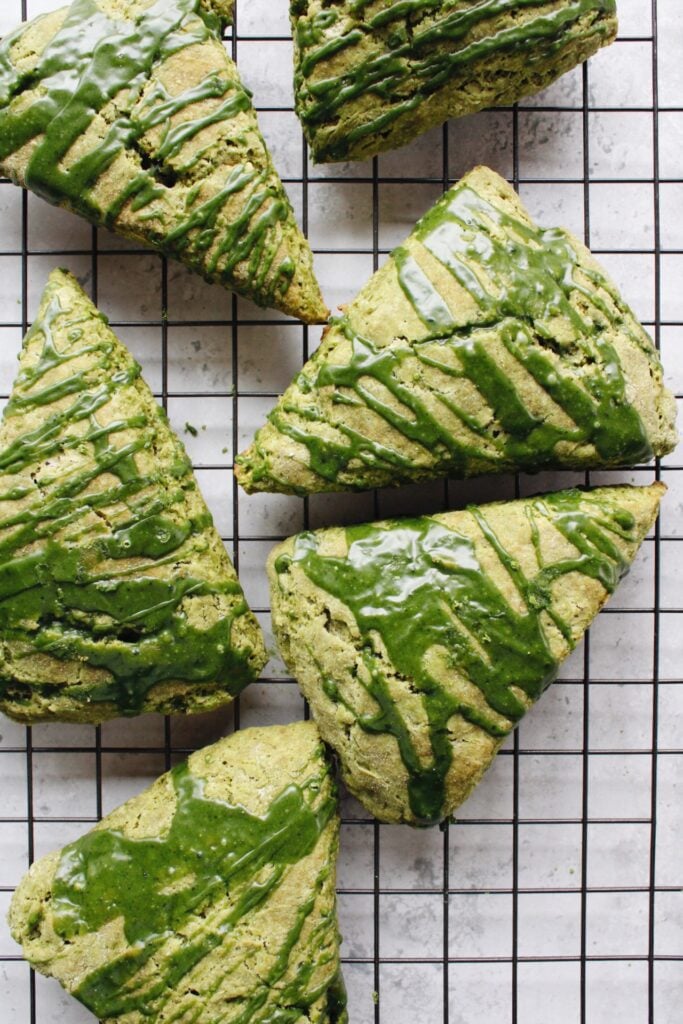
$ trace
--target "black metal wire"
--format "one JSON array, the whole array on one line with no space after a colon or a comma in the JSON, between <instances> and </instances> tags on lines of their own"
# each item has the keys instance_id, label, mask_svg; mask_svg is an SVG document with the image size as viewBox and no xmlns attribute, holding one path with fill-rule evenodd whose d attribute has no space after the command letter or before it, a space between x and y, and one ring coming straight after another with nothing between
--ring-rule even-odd
<instances>
[{"instance_id":1,"label":"black metal wire","mask_svg":"<svg viewBox=\"0 0 683 1024\"><path fill-rule=\"evenodd\" d=\"M649 891L648 923L648 1024L655 1023L656 993L655 989L656 889L658 766L659 681L661 570L661 523L658 519L655 525L654 571L655 575L653 639L652 737L650 823ZM652 44L653 132L653 144L655 275L655 329L654 338L657 349L661 350L661 306L662 300L660 190L659 131L659 82L657 0L651 0L653 36ZM661 460L656 460L656 479L661 480Z\"/></svg>"},{"instance_id":2,"label":"black metal wire","mask_svg":"<svg viewBox=\"0 0 683 1024\"><path fill-rule=\"evenodd\" d=\"M664 632L683 610L663 601L662 582L666 544L683 541L677 525L666 530L661 521L645 544L652 553L654 597L622 608L617 595L603 616L619 614L636 629L651 629L652 667L647 679L623 665L615 675L625 693L648 685L652 691L650 735L643 745L601 745L591 737L591 699L596 687L610 684L590 670L596 646L587 636L581 666L555 684L573 700L581 693L580 737L560 749L529 744L524 725L498 757L503 768L510 767L510 801L506 813L466 812L456 826L443 825L433 884L396 885L383 869L391 836L386 829L344 801L342 811L342 838L361 828L371 836L371 875L338 888L342 912L346 901L365 897L373 915L367 919L368 954L345 956L355 1008L364 1024L426 1024L434 1019L425 996L425 1017L398 1016L390 1001L394 968L407 972L433 968L444 1024L461 1020L457 971L499 966L508 972L509 1016L496 1018L496 1024L525 1024L525 965L576 965L578 1018L582 1024L603 1024L590 1010L591 971L595 965L643 964L647 969L647 1021L656 1024L658 965L680 964L679 951L663 949L657 930L659 900L680 894L682 885L661 884L657 874L659 780L663 767L683 757L683 749L660 744L660 682ZM660 114L683 113L683 106L659 106L658 0L651 0L653 34L619 40L617 47L637 43L652 49L652 104L624 107L592 106L589 101L590 66L583 69L580 104L520 105L499 110L512 129L511 179L517 188L536 185L575 186L582 191L585 240L590 245L592 186L639 184L653 187L653 247L593 249L606 257L642 256L654 263L654 312L649 326L659 348L664 327L683 327L683 323L662 317L663 258L683 255L683 249L662 246L661 186L682 181L659 174ZM245 704L237 700L230 718L188 732L184 723L166 718L152 741L126 746L102 726L75 743L52 742L48 731L26 728L24 742L0 745L0 757L22 758L26 775L26 812L0 815L0 827L25 829L27 864L38 851L37 830L51 825L87 829L107 811L108 763L122 758L128 767L138 755L166 769L207 740L207 732L245 725ZM160 334L161 376L157 397L166 409L176 400L215 398L232 413L231 448L224 461L196 461L196 469L228 474L239 446L243 399L276 400L276 391L242 382L239 352L245 328L289 326L301 332L301 360L309 356L313 333L282 316L246 312L233 296L229 316L172 317L168 263L160 258L160 309L148 319L111 319L114 329L156 328ZM449 186L454 147L452 129L445 125L441 134L441 173L398 176L383 173L380 158L360 167L358 175L324 174L309 166L307 147L302 141L302 175L282 179L301 191L303 228L307 231L318 183L334 188L352 182L371 191L371 243L365 246L316 245L316 256L367 257L375 270L388 252L381 239L381 199L385 186ZM591 173L590 149L595 115L630 112L647 116L653 130L654 162L651 177L611 177ZM580 118L583 149L581 176L542 177L523 173L520 116L573 114ZM169 331L181 327L222 329L231 346L232 388L207 391L179 388L170 375ZM20 244L0 253L21 260L21 314L0 326L27 330L32 264L35 258L88 259L92 296L97 301L101 273L100 258L148 255L147 250L122 246L93 230L89 249L29 245L29 205L25 192L21 200ZM638 884L593 884L590 871L593 830L627 825L648 830L648 871ZM535 896L578 899L578 947L574 953L528 955L521 936L524 899ZM596 951L589 925L592 898L641 896L647 900L647 949L618 954ZM93 809L71 806L68 814L46 813L36 799L36 769L43 759L62 755L93 757L95 792ZM420 897L437 900L441 912L440 955L392 955L384 930L383 915L391 900ZM536 884L523 873L523 842L528 829L564 829L578 833L579 869L575 884ZM546 757L580 767L580 799L576 814L528 813L524 800L524 764L536 758L542 773ZM496 826L509 832L509 885L463 884L452 859L459 837L474 829L484 835ZM487 897L510 901L509 952L504 955L474 955L462 943L458 928L456 897L479 901ZM611 759L650 767L649 809L622 807L608 815L593 812L590 771ZM252 505L241 496L233 475L231 535L223 538L239 568L244 544L280 541L281 535L253 520ZM237 60L242 43L289 43L289 37L241 36L238 17L226 44ZM37 999L35 975L29 977L29 1024L44 1024ZM443 484L440 501L443 509L461 504L466 490ZM675 482L683 466L670 459L655 466L655 477ZM279 676L276 668L261 681L266 686L296 693L294 681ZM370 515L388 514L393 498L380 491L371 497ZM528 479L519 475L511 483L500 479L500 493L526 493ZM318 506L315 498L302 503L300 522L307 529ZM17 953L2 953L0 967L21 962ZM291 111L291 106L259 106L260 113ZM268 606L251 603L261 618L268 617ZM13 886L3 877L0 894L10 894ZM683 679L666 678L667 687L683 686ZM623 476L623 470L606 470L599 477ZM21 15L26 19L28 2L20 0ZM17 1011L10 1005L10 1019L18 1024ZM651 467L642 471L644 480L652 477Z\"/></svg>"},{"instance_id":3,"label":"black metal wire","mask_svg":"<svg viewBox=\"0 0 683 1024\"><path fill-rule=\"evenodd\" d=\"M238 356L239 336L239 321L237 297L233 294L231 310L232 348L232 386L233 390L232 405L232 417L233 431L232 436L233 452L237 453L239 449L239 360ZM233 564L239 574L240 562L239 541L240 537L239 516L240 512L239 491L237 481L233 472L232 483L233 507ZM238 62L238 44L239 40L238 19L238 11L235 6L230 48L233 60ZM233 721L234 729L238 730L241 724L240 705L239 695L233 705Z\"/></svg>"},{"instance_id":4,"label":"black metal wire","mask_svg":"<svg viewBox=\"0 0 683 1024\"><path fill-rule=\"evenodd\" d=\"M511 990L511 1024L518 1024L519 1012L519 840L520 815L519 811L520 789L520 734L516 730L513 737L513 776L512 805L513 809L512 830L512 913L511 918L512 930L511 945L512 967ZM517 191L520 187L520 151L519 108L517 104L512 110L512 136L513 158L512 168L513 184ZM516 473L514 485L514 495L517 499L521 494L520 475Z\"/></svg>"},{"instance_id":5,"label":"black metal wire","mask_svg":"<svg viewBox=\"0 0 683 1024\"><path fill-rule=\"evenodd\" d=\"M590 703L590 662L591 634L589 629L585 634L583 665L583 726L582 777L581 873L580 966L580 1024L585 1024L587 1017L587 929L588 886L587 881L589 844L588 839L589 789ZM584 242L590 249L591 243L590 200L590 140L588 98L588 65L584 64L582 72L583 107L582 111L583 167ZM585 473L585 484L590 484L590 472Z\"/></svg>"},{"instance_id":6,"label":"black metal wire","mask_svg":"<svg viewBox=\"0 0 683 1024\"><path fill-rule=\"evenodd\" d=\"M374 987L373 991L375 1024L381 1024L381 974L382 957L381 952L381 914L382 902L381 879L381 843L382 831L379 824L376 820L373 825L373 865L374 869L373 908L373 921L374 929L373 942L374 948L373 965ZM372 238L373 242L372 257L372 267L374 273L378 270L380 257L379 240L380 213L379 208L379 161L376 156L372 161ZM374 495L375 517L379 514L379 495L376 491Z\"/></svg>"},{"instance_id":7,"label":"black metal wire","mask_svg":"<svg viewBox=\"0 0 683 1024\"><path fill-rule=\"evenodd\" d=\"M443 837L442 902L443 924L443 943L442 947L443 963L443 1024L449 1024L450 1016L450 972L449 968L450 938L450 822L446 821L442 826ZM448 188L450 183L449 176L449 134L448 125L444 125L442 132L442 179L441 186L445 192ZM448 481L444 481L443 498L443 509L447 510L449 506L449 492Z\"/></svg>"}]
</instances>

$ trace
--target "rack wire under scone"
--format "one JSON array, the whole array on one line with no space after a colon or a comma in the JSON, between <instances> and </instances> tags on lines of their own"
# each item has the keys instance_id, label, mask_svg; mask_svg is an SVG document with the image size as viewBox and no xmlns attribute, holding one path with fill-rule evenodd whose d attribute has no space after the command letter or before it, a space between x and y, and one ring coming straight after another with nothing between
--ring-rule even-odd
<instances>
[{"instance_id":1,"label":"rack wire under scone","mask_svg":"<svg viewBox=\"0 0 683 1024\"><path fill-rule=\"evenodd\" d=\"M268 627L265 557L271 545L298 529L388 515L434 511L571 484L662 479L670 488L661 519L628 578L552 688L521 726L454 824L426 832L378 825L351 799L344 797L339 886L344 963L353 1024L466 1024L486 1020L497 1024L672 1023L683 995L683 888L680 718L683 708L680 647L683 467L676 453L654 468L442 482L371 494L300 499L242 495L232 476L232 459L244 448L275 399L318 342L319 333L207 285L177 266L43 204L0 181L0 392L7 397L20 344L49 271L58 264L73 269L143 365L143 371L190 451L201 484L255 611ZM683 397L683 290L676 287L683 261L683 177L679 155L683 116L677 67L669 56L675 41L677 0L623 0L620 41L536 99L434 130L405 150L363 164L311 167L291 103L291 49L285 0L238 0L235 27L227 42L252 90L267 141L316 254L319 275L329 304L348 301L445 187L477 163L489 163L511 180L541 224L563 223L587 239L656 339L678 399ZM226 712L193 719L145 718L93 727L49 725L28 729L0 721L3 805L0 809L0 912L4 912L15 884L32 859L71 840L186 754L234 728L292 720L308 713L295 685L275 657L263 676ZM54 984L31 973L3 925L0 931L0 1020L5 1024L72 1024L93 1019ZM0 15L0 33L56 3L6 0Z\"/></svg>"}]
</instances>

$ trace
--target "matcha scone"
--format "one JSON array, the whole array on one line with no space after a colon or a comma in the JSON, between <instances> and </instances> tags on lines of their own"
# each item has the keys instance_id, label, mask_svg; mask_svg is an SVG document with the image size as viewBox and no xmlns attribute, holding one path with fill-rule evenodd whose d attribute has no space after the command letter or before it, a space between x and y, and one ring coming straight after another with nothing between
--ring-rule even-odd
<instances>
[{"instance_id":1,"label":"matcha scone","mask_svg":"<svg viewBox=\"0 0 683 1024\"><path fill-rule=\"evenodd\" d=\"M231 0L77 0L23 25L0 42L0 172L44 198L138 242L176 258L207 279L308 322L323 322L328 314L313 272L311 251L300 230L259 128L251 98L221 40L221 28L233 9Z\"/></svg>"},{"instance_id":2,"label":"matcha scone","mask_svg":"<svg viewBox=\"0 0 683 1024\"><path fill-rule=\"evenodd\" d=\"M513 470L536 471L545 467L580 469L631 464L669 453L677 442L674 398L664 387L659 357L651 340L590 252L564 229L535 227L513 189L493 171L478 167L447 192L338 318L333 319L317 351L292 383L247 452L237 458L237 478L247 491L276 491L298 494L380 487L448 475L455 478Z\"/></svg>"},{"instance_id":3,"label":"matcha scone","mask_svg":"<svg viewBox=\"0 0 683 1024\"><path fill-rule=\"evenodd\" d=\"M311 706L323 739L337 751L346 786L378 820L424 825L440 822L464 801L493 760L502 742L555 677L559 667L623 577L656 517L664 485L637 488L619 486L584 492L574 490L431 516L303 533L276 547L269 560L274 629L283 658Z\"/></svg>"},{"instance_id":4,"label":"matcha scone","mask_svg":"<svg viewBox=\"0 0 683 1024\"><path fill-rule=\"evenodd\" d=\"M339 827L335 786L315 725L303 723L242 731L199 752L105 818L91 833L35 863L14 894L9 916L12 933L33 968L56 979L105 1024L169 1024L182 1021L209 1024L346 1024L345 993L340 969L335 887Z\"/></svg>"},{"instance_id":5,"label":"matcha scone","mask_svg":"<svg viewBox=\"0 0 683 1024\"><path fill-rule=\"evenodd\" d=\"M259 625L248 608L234 570L194 478L188 456L141 376L139 367L70 274L56 270L51 276L36 320L25 339L20 358L20 369L0 427L0 710L20 721L60 720L96 723L120 714L129 715L146 711L201 712L226 704L258 675L267 658Z\"/></svg>"},{"instance_id":6,"label":"matcha scone","mask_svg":"<svg viewBox=\"0 0 683 1024\"><path fill-rule=\"evenodd\" d=\"M295 105L316 162L364 159L401 145L450 117L459 117L494 105L508 105L541 89L615 39L617 31L616 0L377 0L291 0L290 9L295 42Z\"/></svg>"}]
</instances>

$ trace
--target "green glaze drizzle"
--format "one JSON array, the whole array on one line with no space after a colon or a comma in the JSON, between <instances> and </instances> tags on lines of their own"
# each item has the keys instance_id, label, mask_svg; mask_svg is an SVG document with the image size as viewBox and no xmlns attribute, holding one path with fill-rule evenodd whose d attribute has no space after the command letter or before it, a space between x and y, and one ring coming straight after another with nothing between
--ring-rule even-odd
<instances>
[{"instance_id":1,"label":"green glaze drizzle","mask_svg":"<svg viewBox=\"0 0 683 1024\"><path fill-rule=\"evenodd\" d=\"M344 557L323 556L318 551L319 538L314 532L297 536L292 555L283 555L276 564L276 572L285 574L293 563L318 587L350 608L359 629L364 672L357 677L376 703L376 713L357 716L358 724L367 732L393 735L407 771L410 805L418 823L438 823L444 816L445 781L454 753L447 725L456 713L497 739L504 737L555 677L558 665L549 648L541 613L547 613L571 648L575 642L569 625L553 610L551 588L554 581L571 571L599 581L609 594L629 568L623 545L637 543L634 518L616 506L573 490L528 501L528 518L538 538L538 521L547 520L573 545L575 555L551 564L543 564L537 543L538 572L528 579L480 509L469 509L486 541L493 547L523 604L523 611L516 610L483 568L473 541L431 518L350 527L346 531L348 550ZM432 756L427 764L419 757L399 703L392 694L384 670L387 654L394 670L419 693L427 717ZM428 669L426 654L435 647L445 651L453 668L473 684L485 699L486 710L455 697ZM329 699L351 708L335 680L325 679L322 688Z\"/></svg>"},{"instance_id":2,"label":"green glaze drizzle","mask_svg":"<svg viewBox=\"0 0 683 1024\"><path fill-rule=\"evenodd\" d=\"M171 97L160 83L148 88L157 67L174 54L218 35L219 20L205 10L201 0L159 0L132 21L107 16L94 0L73 0L63 23L31 70L19 70L12 62L12 54L26 27L0 42L0 163L31 143L24 176L26 185L48 202L67 205L93 222L114 228L126 205L146 221L158 220L166 229L153 232L152 244L175 256L180 256L210 278L231 284L236 265L242 263L258 300L265 303L287 291L294 272L291 258L279 256L282 226L291 216L291 209L266 155L264 172L257 174L250 162L231 168L225 187L210 199L212 214L198 225L198 210L190 209L188 215L165 201L178 189L192 208L198 199L195 176L203 174L202 161L211 145L202 147L198 136L207 127L232 120L239 113L251 110L251 95L239 81L214 72L179 95ZM74 147L107 107L107 135L72 158ZM119 167L118 191L111 195L112 178L107 179L107 206L103 206L96 186L124 151L135 160ZM225 216L225 203L238 192L243 194L242 212L237 219ZM209 110L190 116L194 106L208 100L218 101ZM147 134L153 129L162 134L153 145ZM33 94L28 104L23 101L28 90ZM178 113L185 119L171 123ZM210 267L204 264L211 249Z\"/></svg>"},{"instance_id":3,"label":"green glaze drizzle","mask_svg":"<svg viewBox=\"0 0 683 1024\"><path fill-rule=\"evenodd\" d=\"M547 0L479 0L465 4L456 0L394 0L368 16L365 12L368 3L346 2L307 16L307 4L293 0L291 8L299 54L295 79L298 113L314 144L319 159L338 160L346 158L355 143L388 130L401 117L415 110L454 76L475 63L488 61L503 53L518 53L531 63L551 58L575 41L607 37L612 29L607 17L616 14L616 0L576 0L556 5L555 11L533 9L547 7ZM381 114L357 116L344 129L343 138L319 139L315 133L319 125L334 125L346 105L373 95L382 106ZM346 55L344 70L339 74L334 63L328 71L326 65L340 54Z\"/></svg>"},{"instance_id":4,"label":"green glaze drizzle","mask_svg":"<svg viewBox=\"0 0 683 1024\"><path fill-rule=\"evenodd\" d=\"M477 310L469 326L457 326L448 303L406 247L393 252L400 287L425 327L425 336L417 341L397 340L382 347L353 329L349 313L333 321L334 330L350 342L351 354L342 365L335 365L323 349L302 371L297 382L301 397L282 401L269 419L281 433L308 447L310 468L331 483L352 465L388 472L396 483L414 476L415 457L392 443L390 431L381 443L344 414L347 406L365 407L421 450L430 475L448 471L460 476L497 469L516 468L533 471L558 462L558 445L565 442L561 463L572 466L572 452L593 445L603 464L626 464L648 460L653 452L640 416L629 400L623 368L611 338L617 333L643 352L655 370L658 356L611 284L599 271L583 263L564 230L533 228L504 212L464 184L448 192L418 224L413 234L475 301ZM564 421L552 407L535 415L495 351L499 343L517 363L523 378L530 377L565 415ZM436 370L444 378L468 380L481 395L483 412L478 418L449 398L429 374ZM305 397L334 388L331 411ZM321 437L317 429L321 422L331 422L341 438ZM453 430L452 417L463 429Z\"/></svg>"},{"instance_id":5,"label":"green glaze drizzle","mask_svg":"<svg viewBox=\"0 0 683 1024\"><path fill-rule=\"evenodd\" d=\"M237 948L232 934L243 918L274 898L289 868L312 853L335 811L334 794L318 799L325 778L309 778L303 787L289 785L273 801L265 815L257 817L238 806L204 796L204 784L184 763L170 773L177 803L169 831L162 837L135 840L109 828L95 830L64 849L52 883L51 915L55 931L66 943L121 919L128 948L119 957L87 975L73 993L100 1019L135 1013L157 1021L173 997L181 1001L164 1020L195 1020L196 1006L191 996L173 994L182 981L216 947ZM271 991L290 968L290 958L329 870L323 870L313 891L292 914L292 925L263 982L244 996L244 1009L230 1018L232 1024L298 1020L302 1010L321 995L309 984L314 964L321 965L316 940L334 928L333 919L322 919L314 931L310 970L299 973L278 998L275 1010L268 1003ZM344 1021L343 991L335 978L330 998L340 1000L339 1012L329 1018L332 1022ZM156 953L160 956L151 976L143 970ZM202 992L202 999L208 999L226 977L221 973L213 991ZM228 958L229 971L236 969L233 957ZM168 941L172 944L166 955L161 952ZM180 935L180 945L171 941Z\"/></svg>"},{"instance_id":6,"label":"green glaze drizzle","mask_svg":"<svg viewBox=\"0 0 683 1024\"><path fill-rule=\"evenodd\" d=\"M186 498L196 487L187 456L179 443L160 460L157 475L138 473L136 455L155 448L164 414L154 404L152 412L134 396L140 369L114 340L88 341L87 320L63 307L54 289L43 318L35 322L25 344L43 344L35 363L22 371L4 415L6 425L38 408L45 410L38 426L20 433L0 450L0 632L6 644L14 642L74 664L81 662L106 670L111 678L102 684L23 687L15 682L11 659L4 659L0 684L0 697L29 700L32 691L51 692L87 702L113 702L122 714L139 714L151 687L167 679L217 683L236 694L251 680L250 649L235 649L231 639L234 622L248 611L237 579L226 576L210 581L195 577L183 562L201 557L212 522L208 511L187 519ZM208 627L188 619L189 598L224 600L227 613ZM102 426L97 417L119 393L133 397L131 414ZM84 455L70 471L50 473L50 460L71 452ZM42 384L46 373L60 367L63 375L56 383ZM130 430L133 439L117 445L117 435ZM107 512L116 509L117 528L109 527ZM55 336L70 338L61 352ZM34 481L17 488L15 476ZM21 506L13 511L8 503L23 499ZM166 579L163 566L176 566ZM76 359L80 369L69 371Z\"/></svg>"}]
</instances>

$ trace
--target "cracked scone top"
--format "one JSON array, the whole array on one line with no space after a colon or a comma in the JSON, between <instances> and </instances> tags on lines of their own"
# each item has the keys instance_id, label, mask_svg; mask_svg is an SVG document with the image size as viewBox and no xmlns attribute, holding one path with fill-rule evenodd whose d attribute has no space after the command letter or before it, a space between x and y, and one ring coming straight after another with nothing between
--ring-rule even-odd
<instances>
[{"instance_id":1,"label":"cracked scone top","mask_svg":"<svg viewBox=\"0 0 683 1024\"><path fill-rule=\"evenodd\" d=\"M493 171L478 167L445 193L338 318L333 319L319 348L293 381L248 450L237 458L236 474L245 490L303 494L379 487L448 475L458 479L480 473L551 468L590 468L631 464L670 452L676 444L674 397L663 386L661 362L651 340L590 252L563 228L541 229L533 224L513 189Z\"/></svg>"},{"instance_id":2,"label":"cracked scone top","mask_svg":"<svg viewBox=\"0 0 683 1024\"><path fill-rule=\"evenodd\" d=\"M51 275L36 321L24 340L18 375L0 429L0 710L27 723L47 719L99 722L117 715L146 711L199 712L226 704L257 676L266 659L260 627L247 606L241 587L195 480L187 454L140 374L140 368L71 276L58 270Z\"/></svg>"},{"instance_id":3,"label":"cracked scone top","mask_svg":"<svg viewBox=\"0 0 683 1024\"><path fill-rule=\"evenodd\" d=\"M0 172L51 202L80 214L93 222L178 259L210 281L224 285L264 306L272 306L308 322L322 322L328 315L313 272L311 250L296 224L292 209L259 129L251 98L221 40L220 29L233 7L227 0L75 0L71 5L38 17L0 42Z\"/></svg>"},{"instance_id":4,"label":"cracked scone top","mask_svg":"<svg viewBox=\"0 0 683 1024\"><path fill-rule=\"evenodd\" d=\"M91 833L34 864L17 889L8 915L13 936L23 947L24 956L37 970L55 978L106 1024L167 1024L179 1020L202 1024L346 1024L345 995L340 969L335 897L335 873L339 826L334 782L315 725L305 723L245 730L200 751L105 818Z\"/></svg>"},{"instance_id":5,"label":"cracked scone top","mask_svg":"<svg viewBox=\"0 0 683 1024\"><path fill-rule=\"evenodd\" d=\"M461 116L490 106L507 105L541 89L615 39L617 29L616 0L409 0L291 0L291 17L295 41L295 105L316 162L364 159L401 145L452 116Z\"/></svg>"},{"instance_id":6,"label":"cracked scone top","mask_svg":"<svg viewBox=\"0 0 683 1024\"><path fill-rule=\"evenodd\" d=\"M269 560L274 631L283 657L310 704L323 739L337 751L345 784L380 821L429 824L441 821L463 802L490 765L502 742L554 678L557 670L619 582L655 520L664 485L639 488L620 486L585 492L569 491L431 516L304 533L275 548Z\"/></svg>"}]
</instances>

